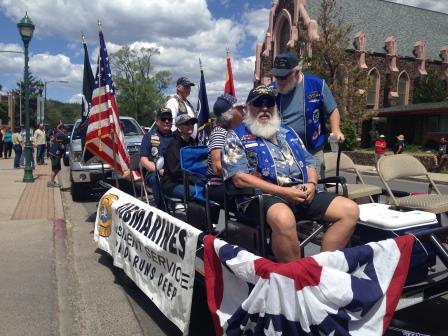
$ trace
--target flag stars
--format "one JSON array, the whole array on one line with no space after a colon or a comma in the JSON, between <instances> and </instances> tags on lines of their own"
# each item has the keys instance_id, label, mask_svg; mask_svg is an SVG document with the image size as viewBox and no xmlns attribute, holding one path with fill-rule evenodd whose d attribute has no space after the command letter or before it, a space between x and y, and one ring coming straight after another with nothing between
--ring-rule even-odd
<instances>
[{"instance_id":1,"label":"flag stars","mask_svg":"<svg viewBox=\"0 0 448 336\"><path fill-rule=\"evenodd\" d=\"M360 265L358 262L358 266L356 269L352 274L352 275L357 277L361 279L372 280L365 272L365 267L366 269L367 264Z\"/></svg>"},{"instance_id":2,"label":"flag stars","mask_svg":"<svg viewBox=\"0 0 448 336\"><path fill-rule=\"evenodd\" d=\"M272 321L271 319L269 323L268 329L265 328L264 331L264 335L269 336L281 336L282 334L282 332L280 331L276 331Z\"/></svg>"}]
</instances>

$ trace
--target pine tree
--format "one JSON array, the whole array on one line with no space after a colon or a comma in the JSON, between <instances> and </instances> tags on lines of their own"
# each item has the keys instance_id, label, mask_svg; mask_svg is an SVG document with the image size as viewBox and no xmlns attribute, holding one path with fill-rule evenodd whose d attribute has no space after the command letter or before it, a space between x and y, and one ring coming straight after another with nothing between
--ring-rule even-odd
<instances>
[{"instance_id":1,"label":"pine tree","mask_svg":"<svg viewBox=\"0 0 448 336\"><path fill-rule=\"evenodd\" d=\"M441 80L439 75L433 70L428 71L428 75L421 78L419 80L416 84L414 90L413 104L424 103L440 102L447 99L446 84Z\"/></svg>"}]
</instances>

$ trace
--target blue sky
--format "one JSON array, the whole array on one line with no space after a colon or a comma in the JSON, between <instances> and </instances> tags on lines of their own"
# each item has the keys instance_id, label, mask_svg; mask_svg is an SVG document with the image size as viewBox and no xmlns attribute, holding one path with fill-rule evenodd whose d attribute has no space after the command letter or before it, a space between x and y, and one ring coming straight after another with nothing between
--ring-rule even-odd
<instances>
[{"instance_id":1,"label":"blue sky","mask_svg":"<svg viewBox=\"0 0 448 336\"><path fill-rule=\"evenodd\" d=\"M146 45L160 48L160 55L153 58L155 71L165 69L172 71L173 80L180 76L185 75L197 82L199 78L198 57L203 62L210 102L222 92L224 85L226 48L230 48L233 55L234 72L237 95L244 99L252 84L255 58L255 43L263 40L268 23L268 16L272 0L94 0L60 1L54 0L0 0L0 50L12 50L21 51L23 47L16 25L27 11L36 26L36 31L30 46L30 68L34 75L44 81L64 80L69 83L47 83L47 97L64 101L76 101L81 90L83 54L80 36L82 31L86 33L92 65L94 69L98 41L96 22L101 19L109 53L116 51L122 46L129 45L135 49ZM0 82L5 92L15 87L15 83L23 74L23 55L0 53ZM393 0L396 2L439 11L448 12L448 1L424 0ZM191 97L192 103L196 102L197 92L193 91Z\"/></svg>"}]
</instances>

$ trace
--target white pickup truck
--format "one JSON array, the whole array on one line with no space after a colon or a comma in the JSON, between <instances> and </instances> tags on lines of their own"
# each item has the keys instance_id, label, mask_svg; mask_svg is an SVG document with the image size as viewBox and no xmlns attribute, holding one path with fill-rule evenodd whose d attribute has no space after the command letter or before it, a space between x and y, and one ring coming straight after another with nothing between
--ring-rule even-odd
<instances>
[{"instance_id":1,"label":"white pickup truck","mask_svg":"<svg viewBox=\"0 0 448 336\"><path fill-rule=\"evenodd\" d=\"M86 163L83 157L83 150L79 130L81 120L79 118L75 124L71 135L69 147L70 180L71 182L71 194L73 201L81 201L88 191L99 187L97 182L101 180L108 179L113 180L114 174L109 164L102 165L100 161L95 157L90 158ZM127 149L130 156L139 153L143 134L142 129L136 120L130 117L120 117Z\"/></svg>"}]
</instances>

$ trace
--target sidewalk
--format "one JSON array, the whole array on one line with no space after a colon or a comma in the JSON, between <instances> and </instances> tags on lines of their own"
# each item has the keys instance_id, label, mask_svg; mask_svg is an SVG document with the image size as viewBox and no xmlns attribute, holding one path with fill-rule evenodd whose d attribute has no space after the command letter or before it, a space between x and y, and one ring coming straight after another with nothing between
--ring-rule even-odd
<instances>
[{"instance_id":1,"label":"sidewalk","mask_svg":"<svg viewBox=\"0 0 448 336\"><path fill-rule=\"evenodd\" d=\"M61 308L58 295L58 282L55 247L55 229L58 223L63 223L64 216L61 198L61 193L59 189L47 188L50 172L50 165L37 166L33 173L36 180L32 183L22 183L24 169L13 169L13 159L0 158L0 166L0 274L0 306L0 322L2 334L9 335L42 335L59 334L61 327L58 317L58 312Z\"/></svg>"}]
</instances>

